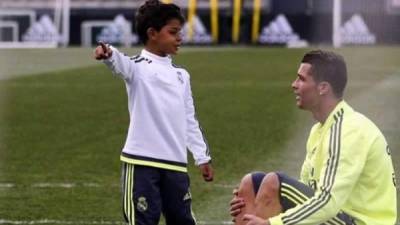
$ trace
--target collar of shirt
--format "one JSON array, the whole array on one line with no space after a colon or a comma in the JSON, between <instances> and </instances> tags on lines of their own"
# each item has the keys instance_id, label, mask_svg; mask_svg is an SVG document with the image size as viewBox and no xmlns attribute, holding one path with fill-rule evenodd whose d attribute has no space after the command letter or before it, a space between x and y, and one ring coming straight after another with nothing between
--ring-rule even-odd
<instances>
[{"instance_id":1,"label":"collar of shirt","mask_svg":"<svg viewBox=\"0 0 400 225\"><path fill-rule=\"evenodd\" d=\"M346 111L348 112L354 110L343 100L339 102L329 115L324 124L318 123L318 131L322 133L323 132L327 131L332 125L335 121L335 117L337 117L341 114Z\"/></svg>"},{"instance_id":2,"label":"collar of shirt","mask_svg":"<svg viewBox=\"0 0 400 225\"><path fill-rule=\"evenodd\" d=\"M159 56L150 52L145 49L143 49L140 55L144 57L159 63L169 65L172 63L172 60L170 55L168 55L164 57Z\"/></svg>"}]
</instances>

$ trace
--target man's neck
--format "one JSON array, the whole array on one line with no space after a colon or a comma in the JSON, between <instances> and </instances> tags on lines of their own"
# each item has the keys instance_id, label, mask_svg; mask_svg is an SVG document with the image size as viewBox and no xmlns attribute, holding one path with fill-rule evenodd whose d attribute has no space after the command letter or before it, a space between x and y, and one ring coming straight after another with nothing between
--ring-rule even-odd
<instances>
[{"instance_id":1,"label":"man's neck","mask_svg":"<svg viewBox=\"0 0 400 225\"><path fill-rule=\"evenodd\" d=\"M337 105L342 99L331 98L321 101L322 103L312 110L312 112L314 119L315 119L322 124L324 124L326 120L332 111L334 110Z\"/></svg>"}]
</instances>

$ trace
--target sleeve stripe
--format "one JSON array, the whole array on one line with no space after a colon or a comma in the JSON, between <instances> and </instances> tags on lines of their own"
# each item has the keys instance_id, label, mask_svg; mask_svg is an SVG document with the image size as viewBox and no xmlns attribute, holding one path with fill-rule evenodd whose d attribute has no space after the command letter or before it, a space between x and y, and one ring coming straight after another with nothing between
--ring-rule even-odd
<instances>
[{"instance_id":1,"label":"sleeve stripe","mask_svg":"<svg viewBox=\"0 0 400 225\"><path fill-rule=\"evenodd\" d=\"M326 172L327 175L325 177L324 182L321 188L322 194L308 204L304 206L298 211L293 214L288 216L285 220L288 224L296 223L312 214L316 211L321 208L329 201L330 197L330 190L333 184L334 179L338 163L339 150L340 152L339 146L336 142L338 141L338 132L340 138L340 133L341 123L337 121L337 119L335 116L336 123L331 127L330 141L329 156L328 163L329 167ZM335 151L338 154L334 154ZM297 215L301 213L301 216Z\"/></svg>"},{"instance_id":2,"label":"sleeve stripe","mask_svg":"<svg viewBox=\"0 0 400 225\"><path fill-rule=\"evenodd\" d=\"M299 211L295 212L296 214L292 214L290 218L286 217L282 219L285 225L290 225L295 224L306 218L314 213L321 208L329 201L331 196L327 193L323 192L318 198L313 200L307 205L300 209L302 213L298 216L297 217Z\"/></svg>"},{"instance_id":3,"label":"sleeve stripe","mask_svg":"<svg viewBox=\"0 0 400 225\"><path fill-rule=\"evenodd\" d=\"M317 199L313 199L309 204L304 206L296 212L283 218L288 224L296 223L295 221L301 220L307 217L325 205L329 201L330 197L330 190L333 184L334 179L338 163L337 159L339 155L340 151L339 145L340 141L340 136L341 126L341 122L343 111L339 112L340 117L335 117L336 123L332 126L330 136L330 146L328 163L329 167L326 172L326 174L323 185L321 186L322 193ZM298 214L303 214L297 218ZM291 220L296 220L294 221L291 223ZM335 150L336 154L333 153ZM338 123L338 118L340 120ZM337 137L339 133L339 138ZM335 142L338 141L338 143Z\"/></svg>"},{"instance_id":4,"label":"sleeve stripe","mask_svg":"<svg viewBox=\"0 0 400 225\"><path fill-rule=\"evenodd\" d=\"M200 130L202 137L204 144L205 142L206 148L206 156L210 156L210 148L207 140L205 136L205 134L203 130L197 117L195 104L194 102L195 100L192 92L191 96L193 100L194 116L194 117L198 124L198 126Z\"/></svg>"},{"instance_id":5,"label":"sleeve stripe","mask_svg":"<svg viewBox=\"0 0 400 225\"><path fill-rule=\"evenodd\" d=\"M140 57L140 54L139 54L137 55L136 55L130 58L130 60L135 60Z\"/></svg>"},{"instance_id":6,"label":"sleeve stripe","mask_svg":"<svg viewBox=\"0 0 400 225\"><path fill-rule=\"evenodd\" d=\"M328 166L327 170L325 172L324 180L323 184L321 188L322 193L316 198L312 200L307 204L302 207L298 210L290 214L283 217L282 220L285 225L290 225L295 224L311 215L324 206L328 203L331 197L330 192L333 185L339 161L340 152L342 120L343 120L343 108L334 116L336 123L330 128L329 153L329 157L327 162Z\"/></svg>"},{"instance_id":7,"label":"sleeve stripe","mask_svg":"<svg viewBox=\"0 0 400 225\"><path fill-rule=\"evenodd\" d=\"M206 155L209 156L210 156L210 150L208 142L206 138L203 130L201 126L200 125L199 123L199 128L201 132L203 140L206 146ZM197 116L196 119L197 121Z\"/></svg>"},{"instance_id":8,"label":"sleeve stripe","mask_svg":"<svg viewBox=\"0 0 400 225\"><path fill-rule=\"evenodd\" d=\"M142 57L140 57L136 59L133 61L136 63L138 63L142 61L146 59Z\"/></svg>"}]
</instances>

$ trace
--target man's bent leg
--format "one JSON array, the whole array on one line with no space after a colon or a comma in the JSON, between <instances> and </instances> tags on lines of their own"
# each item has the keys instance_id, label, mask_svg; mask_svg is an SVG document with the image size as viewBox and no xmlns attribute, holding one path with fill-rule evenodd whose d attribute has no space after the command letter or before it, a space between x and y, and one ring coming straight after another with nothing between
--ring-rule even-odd
<instances>
[{"instance_id":1,"label":"man's bent leg","mask_svg":"<svg viewBox=\"0 0 400 225\"><path fill-rule=\"evenodd\" d=\"M279 188L280 198L280 203L282 207L282 211L284 212L288 209L295 207L297 205L302 204L310 198L314 196L314 190L310 187L306 185L295 179L294 179L283 173L277 172L276 175L278 176L280 189ZM352 217L341 211L337 215L329 220L325 224L338 224L353 225L354 223Z\"/></svg>"},{"instance_id":2,"label":"man's bent leg","mask_svg":"<svg viewBox=\"0 0 400 225\"><path fill-rule=\"evenodd\" d=\"M235 224L236 225L240 225L245 224L245 221L243 221L243 216L248 213L253 214L254 214L255 210L255 197L258 190L261 182L265 175L265 173L259 172L255 172L245 175L242 179L238 189L237 197L243 198L243 199L245 203L245 207L241 209L241 212L234 218Z\"/></svg>"},{"instance_id":3,"label":"man's bent leg","mask_svg":"<svg viewBox=\"0 0 400 225\"><path fill-rule=\"evenodd\" d=\"M271 173L268 173L262 180L261 184L253 182L253 193L256 193L255 201L251 208L244 213L242 210L240 219L240 221L245 213L254 214L261 218L267 219L296 206L297 205L302 204L314 195L314 190L308 186L280 172L275 172ZM353 219L341 210L337 215L326 222L326 224L333 224L354 225ZM249 179L245 177L241 183L245 183ZM239 216L235 219L239 220ZM255 213L253 210L255 207Z\"/></svg>"},{"instance_id":4,"label":"man's bent leg","mask_svg":"<svg viewBox=\"0 0 400 225\"><path fill-rule=\"evenodd\" d=\"M259 190L256 196L255 203L255 214L259 217L265 219L269 218L273 216L277 215L282 212L282 207L280 203L280 191L279 193L280 185L279 178L277 174L272 172L267 174L262 181L260 185Z\"/></svg>"}]
</instances>

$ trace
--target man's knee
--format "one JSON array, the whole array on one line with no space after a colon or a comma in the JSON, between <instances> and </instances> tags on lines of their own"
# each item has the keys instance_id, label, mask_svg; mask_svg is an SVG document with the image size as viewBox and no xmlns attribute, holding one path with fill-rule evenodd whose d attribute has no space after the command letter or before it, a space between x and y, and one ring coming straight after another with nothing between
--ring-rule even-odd
<instances>
[{"instance_id":1,"label":"man's knee","mask_svg":"<svg viewBox=\"0 0 400 225\"><path fill-rule=\"evenodd\" d=\"M238 196L248 195L246 194L253 192L252 174L251 173L247 173L242 179L239 185L238 192Z\"/></svg>"},{"instance_id":2,"label":"man's knee","mask_svg":"<svg viewBox=\"0 0 400 225\"><path fill-rule=\"evenodd\" d=\"M253 193L255 197L256 196L262 182L266 174L263 172L252 172L247 174L243 177L239 186L239 196L244 193Z\"/></svg>"},{"instance_id":3,"label":"man's knee","mask_svg":"<svg viewBox=\"0 0 400 225\"><path fill-rule=\"evenodd\" d=\"M257 199L261 200L262 201L268 200L269 201L274 200L278 200L279 198L280 183L278 175L274 172L270 172L264 177L260 185L259 192L257 195Z\"/></svg>"}]
</instances>

